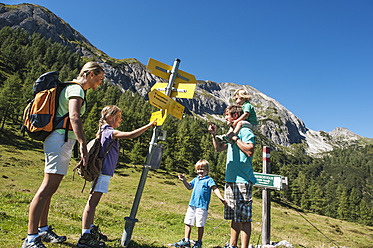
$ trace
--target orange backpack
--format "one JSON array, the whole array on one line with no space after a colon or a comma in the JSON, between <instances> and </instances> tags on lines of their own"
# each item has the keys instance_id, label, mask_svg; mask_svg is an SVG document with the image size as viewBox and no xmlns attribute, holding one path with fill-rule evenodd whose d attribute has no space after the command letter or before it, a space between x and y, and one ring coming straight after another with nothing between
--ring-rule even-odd
<instances>
[{"instance_id":1,"label":"orange backpack","mask_svg":"<svg viewBox=\"0 0 373 248\"><path fill-rule=\"evenodd\" d=\"M28 101L26 108L24 109L23 122L21 129L22 134L26 131L31 138L40 141L44 141L51 132L56 129L65 129L65 141L67 141L68 135L68 130L72 130L68 113L61 117L56 117L55 115L57 111L59 101L59 97L62 89L71 84L81 84L74 82L65 82L63 83L58 80L59 75L59 71L52 71L44 74L39 77L34 84L33 88L34 98ZM86 102L85 96L83 102Z\"/></svg>"}]
</instances>

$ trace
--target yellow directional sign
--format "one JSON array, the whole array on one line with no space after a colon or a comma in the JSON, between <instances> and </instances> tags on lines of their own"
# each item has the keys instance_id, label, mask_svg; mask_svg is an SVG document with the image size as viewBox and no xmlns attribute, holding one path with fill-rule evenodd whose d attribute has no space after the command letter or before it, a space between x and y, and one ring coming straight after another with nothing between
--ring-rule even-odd
<instances>
[{"instance_id":1,"label":"yellow directional sign","mask_svg":"<svg viewBox=\"0 0 373 248\"><path fill-rule=\"evenodd\" d=\"M172 68L173 67L158 61L151 58L149 58L148 64L146 70L151 73L164 79L169 80L170 75L171 75ZM175 79L175 83L180 82L197 83L195 76L181 70L177 70L178 75Z\"/></svg>"},{"instance_id":2,"label":"yellow directional sign","mask_svg":"<svg viewBox=\"0 0 373 248\"><path fill-rule=\"evenodd\" d=\"M184 110L184 106L183 106L174 100L170 98L170 97L155 89L148 93L150 105L151 104L163 110L167 109L168 113L172 115L181 120L182 118L183 112Z\"/></svg>"},{"instance_id":3,"label":"yellow directional sign","mask_svg":"<svg viewBox=\"0 0 373 248\"><path fill-rule=\"evenodd\" d=\"M183 115L184 107L184 106L175 101L171 99L172 101L170 103L169 107L167 109L169 114L170 114L181 120Z\"/></svg>"},{"instance_id":4,"label":"yellow directional sign","mask_svg":"<svg viewBox=\"0 0 373 248\"><path fill-rule=\"evenodd\" d=\"M150 104L151 104L156 107L160 109L167 109L168 105L169 105L169 101L172 100L171 98L164 94L156 90L152 90L152 91L148 93L149 99Z\"/></svg>"},{"instance_id":5,"label":"yellow directional sign","mask_svg":"<svg viewBox=\"0 0 373 248\"><path fill-rule=\"evenodd\" d=\"M156 112L153 112L151 116L150 121L151 122L157 118L158 118L157 121L157 126L159 126L163 125L164 122L167 116L167 110L160 110Z\"/></svg>"},{"instance_id":6,"label":"yellow directional sign","mask_svg":"<svg viewBox=\"0 0 373 248\"><path fill-rule=\"evenodd\" d=\"M179 82L174 84L173 89L171 92L171 97L182 98L188 98L192 99L193 97L196 86L196 83ZM167 87L168 83L155 83L151 89L151 90L155 89L159 91L165 92Z\"/></svg>"}]
</instances>

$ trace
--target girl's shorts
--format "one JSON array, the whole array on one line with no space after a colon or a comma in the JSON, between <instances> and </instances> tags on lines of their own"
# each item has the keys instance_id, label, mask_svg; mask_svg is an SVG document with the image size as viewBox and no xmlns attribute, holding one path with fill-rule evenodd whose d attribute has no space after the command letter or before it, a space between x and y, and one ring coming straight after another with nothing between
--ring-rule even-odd
<instances>
[{"instance_id":1,"label":"girl's shorts","mask_svg":"<svg viewBox=\"0 0 373 248\"><path fill-rule=\"evenodd\" d=\"M193 225L196 224L196 227L201 227L205 226L206 220L207 222L208 210L200 208L197 208L192 206L188 206L187 212L185 216L184 223L191 226L195 226Z\"/></svg>"},{"instance_id":2,"label":"girl's shorts","mask_svg":"<svg viewBox=\"0 0 373 248\"><path fill-rule=\"evenodd\" d=\"M108 191L110 181L111 177L112 176L100 174L98 178L98 180L94 190L94 192L98 192L107 193ZM94 181L93 181L91 185L91 189L92 188Z\"/></svg>"},{"instance_id":3,"label":"girl's shorts","mask_svg":"<svg viewBox=\"0 0 373 248\"><path fill-rule=\"evenodd\" d=\"M44 172L48 174L55 174L66 175L68 170L73 148L76 140L70 138L66 143L64 140L64 134L60 134L55 130L46 138L44 142L45 164L45 168Z\"/></svg>"}]
</instances>

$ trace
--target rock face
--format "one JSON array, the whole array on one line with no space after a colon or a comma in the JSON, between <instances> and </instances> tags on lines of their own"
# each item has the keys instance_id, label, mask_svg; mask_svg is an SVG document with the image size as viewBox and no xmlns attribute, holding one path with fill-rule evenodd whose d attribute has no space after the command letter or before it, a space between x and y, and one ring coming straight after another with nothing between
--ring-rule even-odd
<instances>
[{"instance_id":1,"label":"rock face","mask_svg":"<svg viewBox=\"0 0 373 248\"><path fill-rule=\"evenodd\" d=\"M210 81L198 81L195 94L193 99L178 99L188 110L205 119L215 118L222 121L224 110L229 104L233 104L233 93L240 88L245 88L252 97L251 102L255 108L259 123L259 132L277 145L288 147L293 144L306 143L309 155L332 150L334 146L348 145L360 141L361 137L343 128L337 128L328 134L322 131L309 130L301 120L274 99L247 85L239 85L232 83L217 83ZM129 90L136 92L147 99L147 94L155 83L165 81L147 72L145 66L135 59L128 62L110 63L115 60L110 58L103 52L94 47L87 39L50 11L41 6L29 4L14 5L5 5L0 2L0 29L6 26L25 29L31 34L37 32L54 42L58 42L69 47L75 52L79 52L82 56L93 57L104 66L106 80L119 87L122 91Z\"/></svg>"},{"instance_id":2,"label":"rock face","mask_svg":"<svg viewBox=\"0 0 373 248\"><path fill-rule=\"evenodd\" d=\"M14 28L22 28L26 30L31 34L35 33L39 33L47 39L51 39L52 42L57 42L70 47L74 50L78 50L85 56L92 56L91 52L87 51L82 45L84 44L88 47L95 48L89 41L78 32L72 28L65 22L47 9L37 5L28 4L14 5L5 5L0 2L0 28L7 26ZM80 43L80 45L72 43L74 41Z\"/></svg>"}]
</instances>

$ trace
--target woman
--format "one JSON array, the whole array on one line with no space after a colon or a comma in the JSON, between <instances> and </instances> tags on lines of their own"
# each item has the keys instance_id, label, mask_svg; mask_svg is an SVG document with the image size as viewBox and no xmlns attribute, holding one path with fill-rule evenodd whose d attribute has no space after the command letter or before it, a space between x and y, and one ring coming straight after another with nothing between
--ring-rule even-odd
<instances>
[{"instance_id":1,"label":"woman","mask_svg":"<svg viewBox=\"0 0 373 248\"><path fill-rule=\"evenodd\" d=\"M104 70L97 62L88 62L82 68L77 78L72 81L76 83L69 85L62 90L59 100L59 105L57 111L57 117L60 117L68 113L72 129L68 134L68 141L65 143L65 129L59 129L55 130L45 139L44 144L45 162L44 179L40 187L34 197L30 205L29 210L28 235L21 248L42 248L46 246L41 242L47 242L60 243L66 240L66 236L59 236L54 233L51 226L48 226L48 215L51 198L58 188L62 179L67 173L68 168L74 144L77 140L80 146L80 154L85 166L87 154L87 145L83 130L83 126L81 118L85 111L86 104L83 104L86 90L91 89L95 90L101 83L104 77Z\"/></svg>"}]
</instances>

